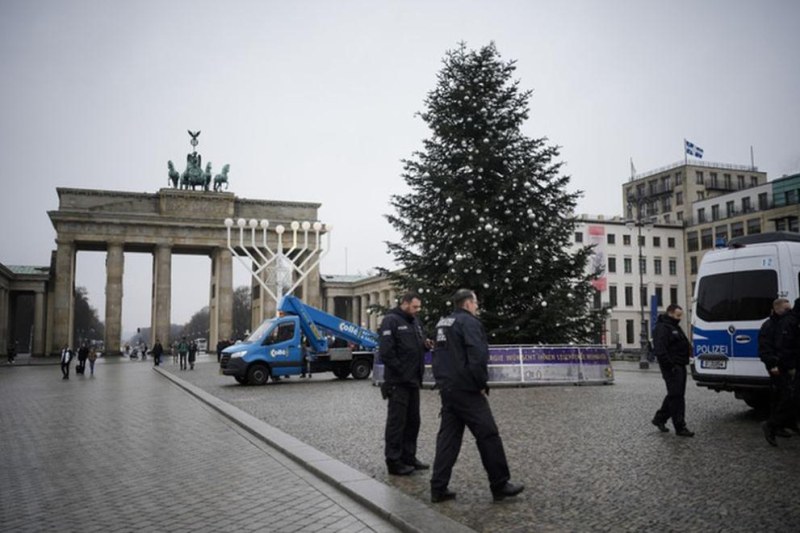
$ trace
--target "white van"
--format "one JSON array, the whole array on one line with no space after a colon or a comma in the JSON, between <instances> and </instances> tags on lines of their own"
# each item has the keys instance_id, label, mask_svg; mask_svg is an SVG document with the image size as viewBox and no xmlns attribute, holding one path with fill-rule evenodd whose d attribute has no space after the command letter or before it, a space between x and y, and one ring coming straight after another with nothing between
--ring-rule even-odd
<instances>
[{"instance_id":1,"label":"white van","mask_svg":"<svg viewBox=\"0 0 800 533\"><path fill-rule=\"evenodd\" d=\"M692 376L698 385L717 391L731 391L751 407L763 408L769 405L769 379L767 371L758 356L758 336L760 327L770 314L773 300L779 297L786 298L792 303L800 294L800 234L777 232L739 237L731 240L727 249L708 252L701 261L693 301L692 325L693 347Z\"/></svg>"}]
</instances>

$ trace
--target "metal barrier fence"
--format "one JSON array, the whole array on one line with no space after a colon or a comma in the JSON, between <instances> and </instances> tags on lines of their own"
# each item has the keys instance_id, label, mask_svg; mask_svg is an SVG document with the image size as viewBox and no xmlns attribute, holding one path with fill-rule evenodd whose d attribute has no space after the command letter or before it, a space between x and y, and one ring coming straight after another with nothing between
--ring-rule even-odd
<instances>
[{"instance_id":1,"label":"metal barrier fence","mask_svg":"<svg viewBox=\"0 0 800 533\"><path fill-rule=\"evenodd\" d=\"M614 376L607 347L602 345L498 345L489 347L489 385L494 386L531 386L553 384L571 384L576 385L613 383ZM425 371L422 386L431 387L435 382L432 371L432 352L427 352L425 356ZM384 368L377 355L373 371L373 382L378 385L383 382Z\"/></svg>"}]
</instances>

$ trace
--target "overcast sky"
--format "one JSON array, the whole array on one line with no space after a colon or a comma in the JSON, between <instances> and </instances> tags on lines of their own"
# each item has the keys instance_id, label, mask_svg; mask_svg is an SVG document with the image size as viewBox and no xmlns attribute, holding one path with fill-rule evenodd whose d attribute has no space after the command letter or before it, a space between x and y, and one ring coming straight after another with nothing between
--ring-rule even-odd
<instances>
[{"instance_id":1,"label":"overcast sky","mask_svg":"<svg viewBox=\"0 0 800 533\"><path fill-rule=\"evenodd\" d=\"M321 202L320 219L334 224L333 249L323 264L323 274L363 273L376 266L392 266L382 241L396 237L385 219L390 195L404 192L400 160L419 148L428 131L416 114L433 85L445 51L464 41L473 49L494 41L503 58L517 60L522 88L534 90L526 133L559 145L572 188L586 191L578 212L608 215L622 213L620 185L629 175L631 157L639 173L681 160L684 136L704 149L707 161L749 165L752 144L756 165L772 178L800 171L800 60L797 41L800 1L782 1L444 1L144 1L0 0L0 169L1 263L47 265L56 235L45 211L57 208L56 186L154 192L166 184L166 160L174 160L182 171L189 145L186 129L202 130L198 152L218 170L230 162L231 191L244 198ZM210 259L176 256L173 266L173 322L182 323L206 303ZM125 330L149 324L150 256L126 253L123 319ZM87 286L92 303L104 317L104 255L99 253L78 253L78 284ZM247 273L235 262L236 285L248 283Z\"/></svg>"}]
</instances>

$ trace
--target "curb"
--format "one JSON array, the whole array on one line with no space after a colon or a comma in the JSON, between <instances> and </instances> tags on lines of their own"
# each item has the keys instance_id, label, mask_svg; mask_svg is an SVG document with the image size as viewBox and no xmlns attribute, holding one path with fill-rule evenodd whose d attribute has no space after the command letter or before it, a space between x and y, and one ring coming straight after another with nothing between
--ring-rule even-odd
<instances>
[{"instance_id":1,"label":"curb","mask_svg":"<svg viewBox=\"0 0 800 533\"><path fill-rule=\"evenodd\" d=\"M152 367L155 371L235 423L256 437L285 455L316 476L324 480L405 532L422 533L433 531L440 533L466 533L475 531L441 514L413 498L392 487L379 482L367 475L329 456L257 418L158 367Z\"/></svg>"}]
</instances>

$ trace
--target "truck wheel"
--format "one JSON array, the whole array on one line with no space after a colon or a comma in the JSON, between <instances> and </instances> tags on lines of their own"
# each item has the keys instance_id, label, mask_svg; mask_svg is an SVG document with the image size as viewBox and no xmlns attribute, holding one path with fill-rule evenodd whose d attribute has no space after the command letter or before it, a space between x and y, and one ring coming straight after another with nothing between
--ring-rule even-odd
<instances>
[{"instance_id":1,"label":"truck wheel","mask_svg":"<svg viewBox=\"0 0 800 533\"><path fill-rule=\"evenodd\" d=\"M254 364L248 369L247 378L248 382L254 385L262 385L266 384L270 376L270 372L269 368L265 365L261 364Z\"/></svg>"},{"instance_id":2,"label":"truck wheel","mask_svg":"<svg viewBox=\"0 0 800 533\"><path fill-rule=\"evenodd\" d=\"M353 361L351 367L351 371L354 379L358 380L362 380L368 378L371 372L372 366L370 361L366 359L361 358Z\"/></svg>"},{"instance_id":3,"label":"truck wheel","mask_svg":"<svg viewBox=\"0 0 800 533\"><path fill-rule=\"evenodd\" d=\"M247 385L247 378L245 377L239 376L235 376L235 380L241 385Z\"/></svg>"},{"instance_id":4,"label":"truck wheel","mask_svg":"<svg viewBox=\"0 0 800 533\"><path fill-rule=\"evenodd\" d=\"M333 368L332 372L333 372L336 377L340 379L346 379L350 374L350 369L345 365L336 364Z\"/></svg>"}]
</instances>

